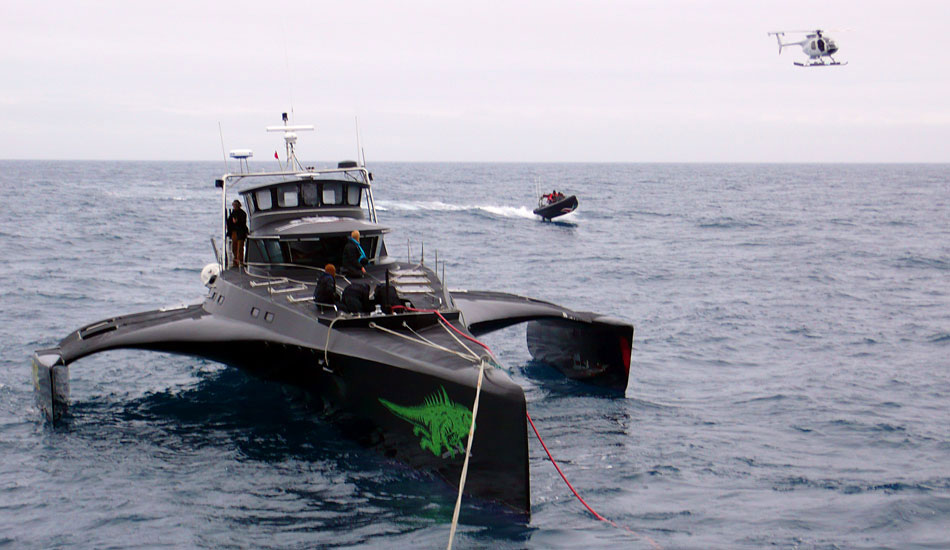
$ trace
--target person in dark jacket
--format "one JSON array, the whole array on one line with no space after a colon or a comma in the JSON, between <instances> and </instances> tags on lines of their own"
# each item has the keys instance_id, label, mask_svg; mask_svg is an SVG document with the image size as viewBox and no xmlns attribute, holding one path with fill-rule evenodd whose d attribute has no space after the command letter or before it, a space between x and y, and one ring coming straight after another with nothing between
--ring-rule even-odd
<instances>
[{"instance_id":1,"label":"person in dark jacket","mask_svg":"<svg viewBox=\"0 0 950 550\"><path fill-rule=\"evenodd\" d=\"M370 288L368 284L364 282L358 281L352 283L344 289L341 300L344 311L351 313L367 313L372 311L372 304L370 300Z\"/></svg>"},{"instance_id":2,"label":"person in dark jacket","mask_svg":"<svg viewBox=\"0 0 950 550\"><path fill-rule=\"evenodd\" d=\"M246 213L242 210L240 201L234 200L232 204L232 209L229 214L226 221L226 229L231 241L232 255L233 265L240 267L244 265L244 246L245 240L248 234L247 219Z\"/></svg>"},{"instance_id":3,"label":"person in dark jacket","mask_svg":"<svg viewBox=\"0 0 950 550\"><path fill-rule=\"evenodd\" d=\"M340 303L340 296L336 288L336 279L335 281L336 270L334 264L326 264L325 271L319 278L316 286L314 298L315 302L319 304L334 305Z\"/></svg>"},{"instance_id":4,"label":"person in dark jacket","mask_svg":"<svg viewBox=\"0 0 950 550\"><path fill-rule=\"evenodd\" d=\"M359 278L365 275L366 271L364 266L368 263L368 259L359 242L360 236L359 231L353 230L344 247L343 252L342 272L344 276L355 278Z\"/></svg>"}]
</instances>

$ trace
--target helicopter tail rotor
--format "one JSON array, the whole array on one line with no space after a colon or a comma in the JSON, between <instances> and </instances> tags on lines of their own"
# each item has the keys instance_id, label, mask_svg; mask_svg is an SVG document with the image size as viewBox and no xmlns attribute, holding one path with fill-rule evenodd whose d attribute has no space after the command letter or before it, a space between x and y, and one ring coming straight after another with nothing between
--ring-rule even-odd
<instances>
[{"instance_id":1,"label":"helicopter tail rotor","mask_svg":"<svg viewBox=\"0 0 950 550\"><path fill-rule=\"evenodd\" d=\"M784 32L770 32L767 34L772 35L774 35L776 38L778 46L778 51L779 55L781 55L782 49L785 44L782 43L781 38L783 35L784 37Z\"/></svg>"}]
</instances>

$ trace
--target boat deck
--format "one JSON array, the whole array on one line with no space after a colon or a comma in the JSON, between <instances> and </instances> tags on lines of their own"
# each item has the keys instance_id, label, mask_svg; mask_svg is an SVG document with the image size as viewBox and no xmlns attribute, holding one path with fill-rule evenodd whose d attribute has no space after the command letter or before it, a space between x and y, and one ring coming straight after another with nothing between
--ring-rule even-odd
<instances>
[{"instance_id":1,"label":"boat deck","mask_svg":"<svg viewBox=\"0 0 950 550\"><path fill-rule=\"evenodd\" d=\"M225 279L253 293L316 318L336 318L344 314L339 305L314 303L314 294L317 281L323 270L298 266L275 267L270 265L266 270L251 265L243 273L232 268L221 274ZM340 275L336 275L337 289L340 294L353 282L368 283L372 294L378 284L385 284L388 270L390 285L395 288L400 299L410 303L412 308L423 310L439 310L444 302L444 289L441 282L433 271L423 264L411 264L403 262L395 262L379 266L367 266L367 276L357 279L351 279Z\"/></svg>"}]
</instances>

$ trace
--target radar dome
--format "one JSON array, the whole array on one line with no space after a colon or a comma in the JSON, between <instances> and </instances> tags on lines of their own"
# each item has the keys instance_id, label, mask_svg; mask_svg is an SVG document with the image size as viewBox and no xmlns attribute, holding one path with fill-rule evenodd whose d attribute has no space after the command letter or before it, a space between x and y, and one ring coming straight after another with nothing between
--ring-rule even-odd
<instances>
[{"instance_id":1,"label":"radar dome","mask_svg":"<svg viewBox=\"0 0 950 550\"><path fill-rule=\"evenodd\" d=\"M206 286L209 286L214 283L221 271L220 265L216 263L210 263L203 267L200 275L202 283Z\"/></svg>"}]
</instances>

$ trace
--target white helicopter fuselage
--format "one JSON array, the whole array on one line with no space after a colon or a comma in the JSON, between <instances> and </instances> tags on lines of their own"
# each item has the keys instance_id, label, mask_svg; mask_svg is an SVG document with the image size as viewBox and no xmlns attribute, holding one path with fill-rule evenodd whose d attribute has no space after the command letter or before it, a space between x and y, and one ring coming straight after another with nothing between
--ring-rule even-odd
<instances>
[{"instance_id":1,"label":"white helicopter fuselage","mask_svg":"<svg viewBox=\"0 0 950 550\"><path fill-rule=\"evenodd\" d=\"M782 42L782 36L784 36L784 32L780 32L768 33L776 36L780 55L783 48L790 46L800 46L809 59L809 64L824 64L823 57L827 57L832 60L832 64L841 64L834 61L833 55L838 52L839 49L834 39L818 31L819 32L808 34L803 40L796 42Z\"/></svg>"}]
</instances>

